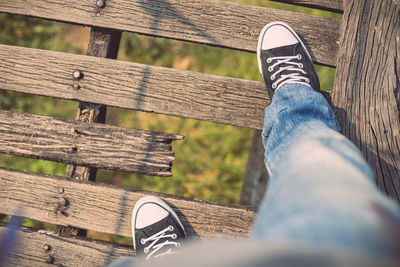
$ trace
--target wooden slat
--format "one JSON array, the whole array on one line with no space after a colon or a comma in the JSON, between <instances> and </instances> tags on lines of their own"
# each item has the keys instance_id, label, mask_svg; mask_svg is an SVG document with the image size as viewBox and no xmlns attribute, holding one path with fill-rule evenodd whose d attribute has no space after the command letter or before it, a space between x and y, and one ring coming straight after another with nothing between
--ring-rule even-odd
<instances>
[{"instance_id":1,"label":"wooden slat","mask_svg":"<svg viewBox=\"0 0 400 267\"><path fill-rule=\"evenodd\" d=\"M345 0L272 0L272 1L285 3L298 5L313 8L325 10L334 12L343 13L343 1Z\"/></svg>"},{"instance_id":2,"label":"wooden slat","mask_svg":"<svg viewBox=\"0 0 400 267\"><path fill-rule=\"evenodd\" d=\"M268 173L264 160L264 155L265 151L262 142L262 131L256 130L253 137L252 143L249 154L244 181L241 194L240 204L250 206L257 209L261 203L264 197L266 191L268 179L269 178Z\"/></svg>"},{"instance_id":3,"label":"wooden slat","mask_svg":"<svg viewBox=\"0 0 400 267\"><path fill-rule=\"evenodd\" d=\"M134 172L151 175L171 176L171 166L174 156L169 143L173 140L182 139L183 136L160 133L155 133L133 129L128 129L100 124L92 124L49 117L6 111L0 111L0 152L22 156L93 167Z\"/></svg>"},{"instance_id":4,"label":"wooden slat","mask_svg":"<svg viewBox=\"0 0 400 267\"><path fill-rule=\"evenodd\" d=\"M286 11L215 0L128 0L107 0L104 8L97 8L95 0L16 0L12 1L6 0L0 0L0 12L26 15L68 22L134 32L150 35L202 43L248 51L255 52L259 33L268 22L279 20L287 23L306 39L313 52L318 63L334 66L336 62L340 24L340 20L320 17Z\"/></svg>"},{"instance_id":5,"label":"wooden slat","mask_svg":"<svg viewBox=\"0 0 400 267\"><path fill-rule=\"evenodd\" d=\"M119 46L122 33L121 31L117 31L96 27L92 27L90 33L90 40L88 45L87 56L94 56L104 58L109 58L116 59L118 54ZM77 111L76 120L83 122L91 123L96 122L101 123L105 122L107 108L103 105L98 105L85 102L80 102ZM71 165L67 165L65 175L66 177L83 180L88 180L95 181L97 170L97 168L91 168L83 166ZM86 236L86 231L83 229L79 229L68 227L57 226L56 232L64 234Z\"/></svg>"},{"instance_id":6,"label":"wooden slat","mask_svg":"<svg viewBox=\"0 0 400 267\"><path fill-rule=\"evenodd\" d=\"M132 246L126 246L113 243L82 238L61 236L48 231L37 231L23 227L17 231L18 239L18 244L17 249L10 254L4 266L30 266L46 266L45 259L50 256L54 261L54 266L60 264L64 266L104 266L122 257L130 257L135 256ZM0 236L8 230L4 224L0 224ZM43 249L46 244L51 248L48 252Z\"/></svg>"},{"instance_id":7,"label":"wooden slat","mask_svg":"<svg viewBox=\"0 0 400 267\"><path fill-rule=\"evenodd\" d=\"M8 90L101 104L119 107L203 120L251 128L262 129L264 112L265 107L269 104L269 100L264 83L166 68L92 57L3 45L0 45L0 89ZM81 89L75 90L73 86L75 82L72 75L75 70L80 70L83 74L83 78L78 82Z\"/></svg>"},{"instance_id":8,"label":"wooden slat","mask_svg":"<svg viewBox=\"0 0 400 267\"><path fill-rule=\"evenodd\" d=\"M119 31L114 31L102 28L92 27L90 33L90 40L88 45L87 56L94 56L104 58L109 58L116 59L118 54L119 45L122 33ZM85 102L80 102L77 111L76 119L82 122L93 123L93 122L104 123L106 116L106 106L102 105L97 105ZM67 177L84 180L90 180L94 181L96 176L97 170L96 168L91 168L73 165L67 165L65 177ZM76 81L77 85L78 81Z\"/></svg>"},{"instance_id":9,"label":"wooden slat","mask_svg":"<svg viewBox=\"0 0 400 267\"><path fill-rule=\"evenodd\" d=\"M399 116L400 108L399 102L400 96L400 7L399 1L383 0L379 1L361 0L346 0L344 16L344 24L345 30L342 37L343 43L341 48L332 100L343 134L358 146L373 169L375 174L377 185L392 198L400 203L400 139Z\"/></svg>"},{"instance_id":10,"label":"wooden slat","mask_svg":"<svg viewBox=\"0 0 400 267\"><path fill-rule=\"evenodd\" d=\"M131 213L134 205L138 199L152 193L141 191L132 191L102 184L98 184L88 181L70 180L59 177L34 174L0 168L0 213L9 214L14 214L17 206L23 208L23 216L40 221L52 223L59 225L69 225L90 230L126 236L131 236ZM214 204L202 201L191 200L179 197L159 194L161 198L170 203L180 218L186 230L188 235L209 238L221 237L244 238L248 236L255 213L251 210L238 206L230 206ZM68 206L60 206L59 201L62 197L68 201ZM59 193L59 188L63 188L63 193Z\"/></svg>"}]
</instances>

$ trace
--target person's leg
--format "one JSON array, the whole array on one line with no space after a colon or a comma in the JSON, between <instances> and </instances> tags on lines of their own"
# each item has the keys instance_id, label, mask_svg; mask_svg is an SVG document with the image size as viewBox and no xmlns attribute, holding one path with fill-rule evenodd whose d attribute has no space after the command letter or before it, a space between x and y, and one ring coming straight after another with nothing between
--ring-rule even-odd
<instances>
[{"instance_id":1,"label":"person's leg","mask_svg":"<svg viewBox=\"0 0 400 267\"><path fill-rule=\"evenodd\" d=\"M379 192L374 183L373 173L357 148L347 139L339 133L339 126L334 114L329 105L322 95L308 84L300 83L287 83L279 87L274 96L271 105L266 108L263 136L263 144L265 148L265 161L270 173L270 178L266 195L260 207L251 238L266 240L284 240L322 245L334 246L368 252L393 254L397 251L396 241L389 233L387 226L378 211L383 209L394 216L399 216L399 208ZM264 79L268 87L268 76L274 72L264 73ZM264 70L269 68L263 61ZM275 60L268 60L273 65ZM260 59L266 60L267 55ZM275 28L276 33L280 30Z\"/></svg>"},{"instance_id":2,"label":"person's leg","mask_svg":"<svg viewBox=\"0 0 400 267\"><path fill-rule=\"evenodd\" d=\"M371 259L356 255L344 255L342 251L330 251L321 251L317 244L338 246L342 248L348 247L370 252L390 251L393 247L382 229L380 218L375 211L380 207L396 213L396 206L380 194L373 185L373 174L355 146L338 133L339 128L335 116L322 95L311 88L319 89L318 78L309 74L313 71L304 60L311 61L304 52L300 51L304 59L298 63L291 61L298 56L284 56L270 62L276 66L284 64L284 70L279 69L276 77L263 77L269 87L272 83L279 82L273 89L277 91L270 106L266 110L263 140L266 151L266 162L270 168L271 175L267 193L260 208L253 231L251 240L237 243L231 240L215 245L194 244L176 257L166 257L166 261L154 262L155 266L264 266L269 263L273 265L288 266L299 263L303 266L320 266L321 261L331 266L349 266L364 266ZM149 199L142 199L134 207L132 223L135 250L141 250L150 257L159 255L157 250L150 256L150 249L155 250L158 242L164 248L170 247L171 243L187 238L183 228L175 213L159 200ZM145 263L131 259L117 262L113 266L117 267L139 265ZM166 235L169 224L175 225L177 240ZM278 42L285 43L285 35L278 28ZM297 39L290 39L295 51L304 49L296 44ZM274 241L290 241L276 248ZM302 242L309 243L304 250L296 245ZM267 71L268 66L259 62L261 68ZM271 48L260 43L259 49ZM140 216L143 223L136 224ZM141 211L143 204L150 205ZM262 52L264 58L270 54ZM149 251L144 250L148 243ZM163 245L164 240L170 241ZM285 34L290 37L290 31ZM254 239L262 240L257 243ZM299 74L292 74L293 70ZM377 258L373 256L371 262Z\"/></svg>"}]
</instances>

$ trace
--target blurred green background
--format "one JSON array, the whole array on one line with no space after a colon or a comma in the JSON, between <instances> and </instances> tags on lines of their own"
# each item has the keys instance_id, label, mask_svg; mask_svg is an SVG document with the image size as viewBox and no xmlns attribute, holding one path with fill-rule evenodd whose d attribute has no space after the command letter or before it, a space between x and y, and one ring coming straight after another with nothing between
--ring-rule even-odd
<instances>
[{"instance_id":1,"label":"blurred green background","mask_svg":"<svg viewBox=\"0 0 400 267\"><path fill-rule=\"evenodd\" d=\"M183 134L186 138L182 141L173 142L173 147L176 157L173 166L173 176L168 178L152 177L121 172L98 170L98 181L137 189L154 191L195 198L221 203L238 203L246 167L249 150L254 130L200 121L114 108L108 108L106 123L124 127ZM253 80L261 80L257 67L255 54L195 44L144 36L131 33L123 33L118 58L120 60L149 64ZM19 16L0 14L0 43L5 44L73 53L85 55L89 37L89 28ZM0 90L0 109L73 119L77 108L76 102L5 91ZM5 155L0 155L0 166L63 176L65 172L64 164ZM233 1L234 2L289 10L321 16L340 18L340 14L325 12L262 0L244 1ZM335 69L326 67L317 66L322 86L326 90L332 90Z\"/></svg>"}]
</instances>

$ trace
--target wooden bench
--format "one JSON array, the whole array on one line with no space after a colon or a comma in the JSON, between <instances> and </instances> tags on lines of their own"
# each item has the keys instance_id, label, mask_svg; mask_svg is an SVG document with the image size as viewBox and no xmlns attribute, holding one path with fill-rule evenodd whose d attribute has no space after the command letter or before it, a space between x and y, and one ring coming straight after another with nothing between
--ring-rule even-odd
<instances>
[{"instance_id":1,"label":"wooden bench","mask_svg":"<svg viewBox=\"0 0 400 267\"><path fill-rule=\"evenodd\" d=\"M0 12L23 15L90 26L91 32L87 56L4 45L0 45L0 89L79 101L77 121L0 110L0 152L21 156L68 163L67 178L0 168L0 214L16 214L18 207L23 207L23 217L59 225L57 234L25 228L20 230L21 244L14 253L10 266L38 266L44 263L67 266L102 265L120 257L134 255L133 247L90 239L82 235L82 229L131 237L130 213L134 204L140 197L150 194L159 195L174 206L190 236L205 238L247 238L255 215L255 209L248 206L223 205L173 196L133 190L95 183L96 168L111 169L160 176L169 176L174 155L171 151L171 142L182 139L180 135L169 134L122 128L104 124L106 105L252 128L262 130L264 108L270 101L263 84L259 82L120 61L115 60L122 31L126 31L246 51L255 52L258 34L264 25L271 21L280 20L290 24L307 42L317 63L337 67L336 81L332 95L332 102L341 124L343 133L358 145L375 171L378 186L395 200L400 201L400 146L399 121L400 25L398 0L369 1L365 0L319 0L287 0L283 2L343 13L343 20L333 19L216 0L68 0L0 0ZM255 206L263 194L259 181L263 174L247 176L242 196L242 203ZM257 139L251 156L249 174L263 164ZM5 231L6 225L0 225L0 232Z\"/></svg>"}]
</instances>

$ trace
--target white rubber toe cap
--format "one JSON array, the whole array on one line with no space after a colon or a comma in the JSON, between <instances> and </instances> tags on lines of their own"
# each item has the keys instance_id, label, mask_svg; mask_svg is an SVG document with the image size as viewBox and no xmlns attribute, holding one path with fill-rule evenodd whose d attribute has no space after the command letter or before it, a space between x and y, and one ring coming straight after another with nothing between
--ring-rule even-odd
<instances>
[{"instance_id":1,"label":"white rubber toe cap","mask_svg":"<svg viewBox=\"0 0 400 267\"><path fill-rule=\"evenodd\" d=\"M152 202L148 202L150 203L144 203L137 212L136 217L136 227L137 229L141 229L148 226L160 221L165 218L169 215L168 211L167 211L159 205L156 204Z\"/></svg>"},{"instance_id":2,"label":"white rubber toe cap","mask_svg":"<svg viewBox=\"0 0 400 267\"><path fill-rule=\"evenodd\" d=\"M280 23L279 24L275 23L276 24L270 24L266 27L263 35L263 39L261 45L261 49L264 50L270 49L283 46L291 45L295 44L299 42L297 38L293 34L286 26Z\"/></svg>"}]
</instances>

